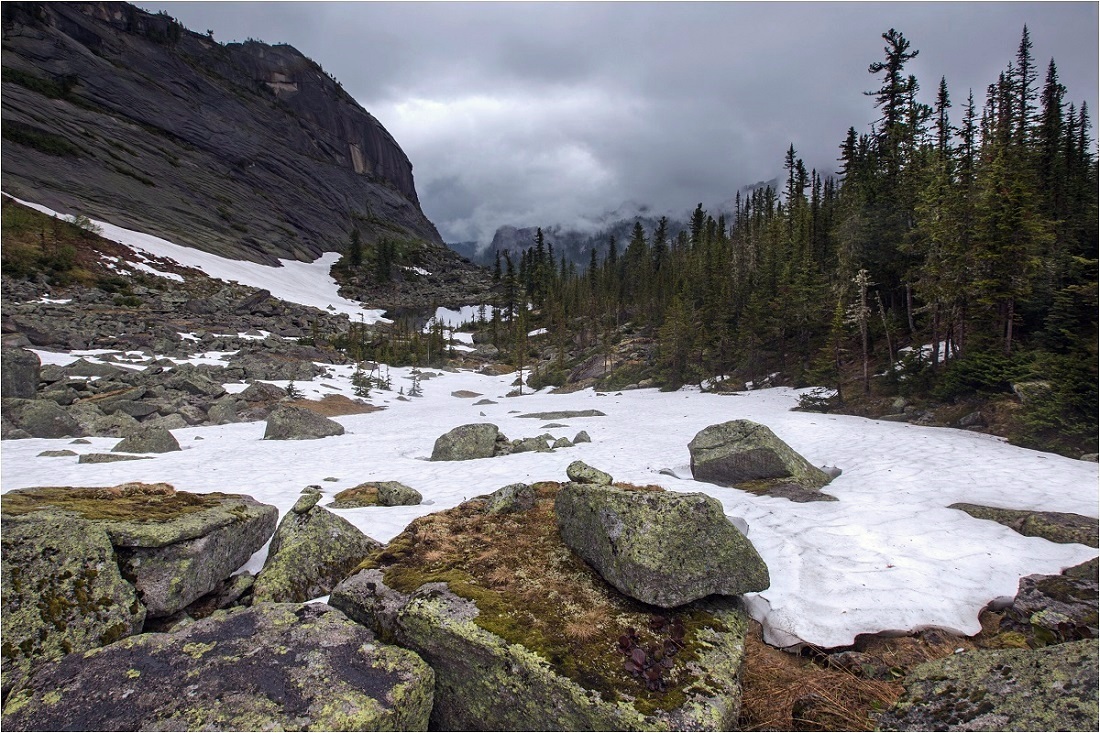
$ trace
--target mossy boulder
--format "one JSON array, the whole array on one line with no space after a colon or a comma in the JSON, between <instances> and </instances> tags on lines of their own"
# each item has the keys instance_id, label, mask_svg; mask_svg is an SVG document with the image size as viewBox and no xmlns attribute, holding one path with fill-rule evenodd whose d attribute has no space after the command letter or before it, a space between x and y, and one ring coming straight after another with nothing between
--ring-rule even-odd
<instances>
[{"instance_id":1,"label":"mossy boulder","mask_svg":"<svg viewBox=\"0 0 1100 733\"><path fill-rule=\"evenodd\" d=\"M1014 530L1025 536L1038 537L1060 544L1077 543L1097 548L1100 541L1100 522L1097 518L1071 513L1005 509L966 503L955 503L948 507L965 512L975 518L997 522Z\"/></svg>"},{"instance_id":2,"label":"mossy boulder","mask_svg":"<svg viewBox=\"0 0 1100 733\"><path fill-rule=\"evenodd\" d=\"M139 427L131 432L113 448L111 452L144 454L149 453L167 453L181 450L179 443L168 429L154 427Z\"/></svg>"},{"instance_id":3,"label":"mossy boulder","mask_svg":"<svg viewBox=\"0 0 1100 733\"><path fill-rule=\"evenodd\" d=\"M367 536L348 521L319 506L313 506L303 513L288 512L280 523L271 541L267 559L253 586L253 602L302 602L328 594L337 583L349 575L367 555L381 547L381 544Z\"/></svg>"},{"instance_id":4,"label":"mossy boulder","mask_svg":"<svg viewBox=\"0 0 1100 733\"><path fill-rule=\"evenodd\" d=\"M432 705L433 671L411 651L380 643L371 632L327 605L262 604L251 608L218 613L171 633L137 635L87 654L73 654L45 668L11 695L1 719L5 730L59 730L74 726L93 731L132 730L425 730Z\"/></svg>"},{"instance_id":5,"label":"mossy boulder","mask_svg":"<svg viewBox=\"0 0 1100 733\"><path fill-rule=\"evenodd\" d=\"M1099 655L1095 639L1061 644L1036 650L1021 649L976 651L927 662L913 669L904 680L905 692L894 706L878 719L882 730L1053 731L1096 731L1100 725L1097 700Z\"/></svg>"},{"instance_id":6,"label":"mossy boulder","mask_svg":"<svg viewBox=\"0 0 1100 733\"><path fill-rule=\"evenodd\" d=\"M337 422L305 408L286 404L278 406L268 417L264 436L264 440L295 440L316 439L344 434L344 427Z\"/></svg>"},{"instance_id":7,"label":"mossy boulder","mask_svg":"<svg viewBox=\"0 0 1100 733\"><path fill-rule=\"evenodd\" d=\"M2 630L2 695L6 698L11 687L41 663L105 645L141 631L145 617L145 607L139 602L135 588L121 576L110 539L103 529L65 512L47 510L18 516L3 516L0 534L2 593L2 613L0 619Z\"/></svg>"},{"instance_id":8,"label":"mossy boulder","mask_svg":"<svg viewBox=\"0 0 1100 733\"><path fill-rule=\"evenodd\" d=\"M6 493L3 508L5 515L22 515L44 510L67 510L106 532L111 541L124 576L132 580L151 618L169 616L211 591L249 559L272 536L279 510L243 495L178 493L171 485L131 483L108 488L75 488L53 487L19 490Z\"/></svg>"},{"instance_id":9,"label":"mossy boulder","mask_svg":"<svg viewBox=\"0 0 1100 733\"><path fill-rule=\"evenodd\" d=\"M389 481L367 482L335 494L333 502L328 505L332 508L343 509L371 506L410 506L420 504L423 499L422 495L414 489L400 482Z\"/></svg>"},{"instance_id":10,"label":"mossy boulder","mask_svg":"<svg viewBox=\"0 0 1100 733\"><path fill-rule=\"evenodd\" d=\"M705 495L629 489L605 485L570 483L561 488L554 505L562 540L618 590L643 602L668 609L714 594L734 595L765 590L770 582L766 564L746 537L726 517L719 502Z\"/></svg>"},{"instance_id":11,"label":"mossy boulder","mask_svg":"<svg viewBox=\"0 0 1100 733\"><path fill-rule=\"evenodd\" d=\"M508 439L502 435L496 425L487 423L461 425L440 436L435 442L431 457L431 461L446 461L469 460L492 457L502 452L501 443L508 444Z\"/></svg>"},{"instance_id":12,"label":"mossy boulder","mask_svg":"<svg viewBox=\"0 0 1100 733\"><path fill-rule=\"evenodd\" d=\"M581 461L573 461L567 468L566 473L571 482L582 484L603 485L611 485L613 482L612 476L607 473L588 465Z\"/></svg>"},{"instance_id":13,"label":"mossy boulder","mask_svg":"<svg viewBox=\"0 0 1100 733\"><path fill-rule=\"evenodd\" d=\"M784 495L795 501L836 500L816 491L830 482L829 476L806 460L775 435L767 426L747 420L735 420L703 428L688 445L693 479L728 487L742 488L760 493Z\"/></svg>"},{"instance_id":14,"label":"mossy boulder","mask_svg":"<svg viewBox=\"0 0 1100 733\"><path fill-rule=\"evenodd\" d=\"M329 600L348 615L422 655L437 672L433 730L730 729L736 725L740 702L739 676L746 620L730 599L709 599L666 613L618 593L563 543L555 522L554 499L561 485L544 481L531 486L536 495L532 508L493 513L491 497L478 497L446 511L421 517L361 565L362 569L335 588ZM640 650L641 666L631 668L636 641Z\"/></svg>"}]
</instances>

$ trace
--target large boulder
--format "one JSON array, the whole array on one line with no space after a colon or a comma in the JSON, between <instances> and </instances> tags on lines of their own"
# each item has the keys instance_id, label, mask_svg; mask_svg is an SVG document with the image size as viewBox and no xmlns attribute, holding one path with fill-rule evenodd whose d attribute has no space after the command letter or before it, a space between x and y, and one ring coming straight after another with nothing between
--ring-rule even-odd
<instances>
[{"instance_id":1,"label":"large boulder","mask_svg":"<svg viewBox=\"0 0 1100 733\"><path fill-rule=\"evenodd\" d=\"M349 575L365 556L382 546L349 522L312 502L299 500L294 509L284 516L271 542L267 559L253 586L253 598L255 602L302 602L328 594L337 583ZM319 493L314 493L312 497L319 498Z\"/></svg>"},{"instance_id":2,"label":"large boulder","mask_svg":"<svg viewBox=\"0 0 1100 733\"><path fill-rule=\"evenodd\" d=\"M34 399L36 395L41 364L39 357L33 352L20 348L5 348L0 351L2 362L0 369L0 397L9 398Z\"/></svg>"},{"instance_id":3,"label":"large boulder","mask_svg":"<svg viewBox=\"0 0 1100 733\"><path fill-rule=\"evenodd\" d=\"M422 495L414 489L402 483L393 481L364 482L363 483L337 493L329 507L343 509L371 506L410 506L420 504L423 499Z\"/></svg>"},{"instance_id":4,"label":"large boulder","mask_svg":"<svg viewBox=\"0 0 1100 733\"><path fill-rule=\"evenodd\" d=\"M555 500L557 522L563 541L618 590L643 602L667 608L676 607L712 594L735 595L765 590L770 582L767 567L748 539L726 518L719 501L702 494L686 494L591 484L566 483Z\"/></svg>"},{"instance_id":5,"label":"large boulder","mask_svg":"<svg viewBox=\"0 0 1100 733\"><path fill-rule=\"evenodd\" d=\"M67 437L79 437L85 434L78 422L63 408L52 400L34 400L14 398L5 398L2 404L3 416L13 427L24 431L32 437L53 439Z\"/></svg>"},{"instance_id":6,"label":"large boulder","mask_svg":"<svg viewBox=\"0 0 1100 733\"><path fill-rule=\"evenodd\" d=\"M169 430L156 427L140 427L133 430L113 448L111 452L128 453L165 453L182 450L179 443Z\"/></svg>"},{"instance_id":7,"label":"large boulder","mask_svg":"<svg viewBox=\"0 0 1100 733\"><path fill-rule=\"evenodd\" d=\"M281 405L268 416L264 440L291 440L314 439L345 434L343 426L332 420L305 408L291 405Z\"/></svg>"},{"instance_id":8,"label":"large boulder","mask_svg":"<svg viewBox=\"0 0 1100 733\"><path fill-rule=\"evenodd\" d=\"M123 578L114 558L115 552L108 536L102 529L69 514L54 511L8 514L5 501L0 535L2 592L2 613L0 619L2 630L2 695L5 699L12 686L41 663L75 652L82 652L111 643L142 630L145 612L134 587Z\"/></svg>"},{"instance_id":9,"label":"large boulder","mask_svg":"<svg viewBox=\"0 0 1100 733\"><path fill-rule=\"evenodd\" d=\"M213 589L248 560L270 537L277 523L278 510L246 496L216 493L200 494L177 492L170 485L133 483L107 488L36 488L8 492L4 497L5 512L17 511L23 513L46 510L70 511L108 534L123 574L136 586L149 618L166 617L178 611Z\"/></svg>"},{"instance_id":10,"label":"large boulder","mask_svg":"<svg viewBox=\"0 0 1100 733\"><path fill-rule=\"evenodd\" d=\"M437 671L432 730L729 730L736 726L740 705L739 674L747 622L732 599L707 599L662 615L613 589L561 541L554 518L556 484L539 483L533 506L494 514L491 497L479 497L451 509L416 519L387 546L365 560L363 569L333 589L329 601L351 617L420 654Z\"/></svg>"},{"instance_id":11,"label":"large boulder","mask_svg":"<svg viewBox=\"0 0 1100 733\"><path fill-rule=\"evenodd\" d=\"M830 482L829 476L802 457L781 440L766 426L747 420L735 420L703 428L688 445L693 479L723 486L760 490L764 493L783 495L796 501L821 500L836 500L816 491Z\"/></svg>"},{"instance_id":12,"label":"large boulder","mask_svg":"<svg viewBox=\"0 0 1100 733\"><path fill-rule=\"evenodd\" d=\"M77 725L84 730L426 730L432 705L433 671L411 651L380 643L371 632L327 605L263 604L252 608L218 613L173 633L145 634L123 640L89 655L73 654L45 668L11 696L2 719L4 730L61 730Z\"/></svg>"},{"instance_id":13,"label":"large boulder","mask_svg":"<svg viewBox=\"0 0 1100 733\"><path fill-rule=\"evenodd\" d=\"M922 664L911 671L904 681L905 692L895 705L878 719L882 730L929 730L1004 731L1008 730L1095 731L1099 726L1097 698L1100 658L1096 641L1090 639L1051 646L1036 650L1023 649L978 651L956 655Z\"/></svg>"},{"instance_id":14,"label":"large boulder","mask_svg":"<svg viewBox=\"0 0 1100 733\"><path fill-rule=\"evenodd\" d=\"M499 443L508 443L507 438L500 433L497 425L486 423L478 423L459 426L440 436L435 442L431 458L432 461L447 461L468 460L492 457L501 453Z\"/></svg>"}]
</instances>

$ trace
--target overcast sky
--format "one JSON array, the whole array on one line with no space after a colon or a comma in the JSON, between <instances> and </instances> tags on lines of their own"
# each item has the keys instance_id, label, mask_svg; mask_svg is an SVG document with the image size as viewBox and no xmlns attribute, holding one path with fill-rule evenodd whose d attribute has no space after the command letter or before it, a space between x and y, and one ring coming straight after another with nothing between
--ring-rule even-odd
<instances>
[{"instance_id":1,"label":"overcast sky","mask_svg":"<svg viewBox=\"0 0 1100 733\"><path fill-rule=\"evenodd\" d=\"M1054 57L1069 100L1096 110L1098 79L1098 4L1094 2L866 3L533 3L163 2L140 4L151 11L166 10L194 31L212 30L221 43L252 37L270 43L289 43L319 63L392 133L412 162L421 205L447 241L490 240L497 227L581 223L632 202L681 215L700 202L710 208L727 205L739 187L780 176L784 153L791 142L808 167L833 174L839 145L850 125L865 133L877 116L872 100L861 93L878 87L867 65L884 57L881 34L893 26L921 53L906 67L920 81L923 101L931 103L941 75L947 78L956 122L971 88L980 108L986 88L1014 58L1024 24L1029 27L1041 85L1049 58Z\"/></svg>"}]
</instances>

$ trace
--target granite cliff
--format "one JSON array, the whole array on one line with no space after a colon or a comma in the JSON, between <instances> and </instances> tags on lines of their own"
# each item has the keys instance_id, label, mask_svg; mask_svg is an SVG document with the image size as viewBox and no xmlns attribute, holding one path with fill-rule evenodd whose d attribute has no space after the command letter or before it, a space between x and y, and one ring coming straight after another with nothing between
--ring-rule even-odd
<instances>
[{"instance_id":1,"label":"granite cliff","mask_svg":"<svg viewBox=\"0 0 1100 733\"><path fill-rule=\"evenodd\" d=\"M251 41L225 44L186 29L166 14L151 14L125 3L3 3L2 170L4 191L61 210L81 213L225 256L275 265L275 258L314 259L323 252L344 250L354 228L367 246L383 237L412 244L439 258L461 264L443 245L438 233L419 207L410 162L391 135L322 68L290 46Z\"/></svg>"}]
</instances>

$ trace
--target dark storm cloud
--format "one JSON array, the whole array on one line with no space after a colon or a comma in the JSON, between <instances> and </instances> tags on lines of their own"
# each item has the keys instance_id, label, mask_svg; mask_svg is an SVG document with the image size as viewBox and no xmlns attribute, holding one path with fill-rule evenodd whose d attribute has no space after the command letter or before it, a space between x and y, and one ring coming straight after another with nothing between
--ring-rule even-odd
<instances>
[{"instance_id":1,"label":"dark storm cloud","mask_svg":"<svg viewBox=\"0 0 1100 733\"><path fill-rule=\"evenodd\" d=\"M580 222L631 201L680 214L701 201L712 207L728 201L740 186L778 176L787 146L793 143L806 164L824 173L835 172L838 146L849 125L864 133L877 116L872 100L862 94L878 84L866 67L883 56L881 33L894 26L921 52L906 69L919 78L924 102L931 103L941 75L947 78L957 120L971 88L980 108L986 86L1013 60L1024 24L1029 25L1041 84L1048 60L1054 55L1070 101L1095 107L1097 95L1097 3L267 3L146 3L151 10L166 10L196 31L212 30L219 41L253 39L290 43L322 65L390 130L413 162L422 205L448 241L489 240L497 226Z\"/></svg>"}]
</instances>

